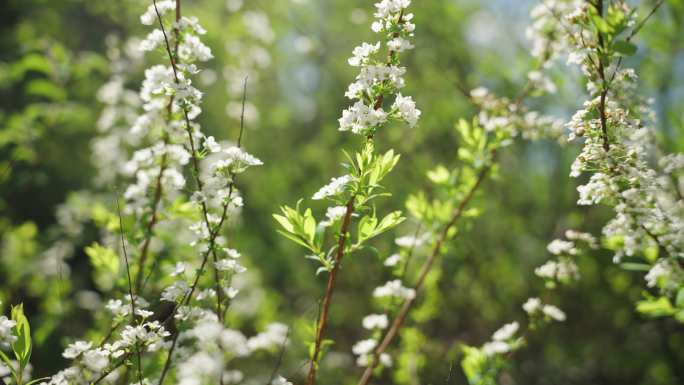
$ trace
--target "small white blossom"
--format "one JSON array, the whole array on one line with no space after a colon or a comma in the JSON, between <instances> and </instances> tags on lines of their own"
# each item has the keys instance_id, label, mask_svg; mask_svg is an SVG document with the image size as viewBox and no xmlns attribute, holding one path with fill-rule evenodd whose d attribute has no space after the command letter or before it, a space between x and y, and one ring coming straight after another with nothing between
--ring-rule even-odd
<instances>
[{"instance_id":1,"label":"small white blossom","mask_svg":"<svg viewBox=\"0 0 684 385\"><path fill-rule=\"evenodd\" d=\"M502 327L495 332L491 338L495 341L505 341L511 339L519 329L519 325L518 322L513 322L508 324L507 324Z\"/></svg>"},{"instance_id":2,"label":"small white blossom","mask_svg":"<svg viewBox=\"0 0 684 385\"><path fill-rule=\"evenodd\" d=\"M386 266L395 266L400 262L402 258L400 254L396 254L396 253L391 255L385 259L384 264Z\"/></svg>"},{"instance_id":3,"label":"small white blossom","mask_svg":"<svg viewBox=\"0 0 684 385\"><path fill-rule=\"evenodd\" d=\"M89 350L92 346L92 342L82 341L76 341L68 346L64 351L62 355L65 358L70 359L74 359L83 353Z\"/></svg>"},{"instance_id":4,"label":"small white blossom","mask_svg":"<svg viewBox=\"0 0 684 385\"><path fill-rule=\"evenodd\" d=\"M401 280L397 280L389 281L382 286L375 288L373 295L375 297L393 297L403 299L413 299L415 296L415 290L411 288L407 288L402 285Z\"/></svg>"},{"instance_id":5,"label":"small white blossom","mask_svg":"<svg viewBox=\"0 0 684 385\"><path fill-rule=\"evenodd\" d=\"M482 352L487 356L492 356L496 354L501 354L508 353L511 349L511 345L505 342L501 341L492 341L483 345Z\"/></svg>"},{"instance_id":6,"label":"small white blossom","mask_svg":"<svg viewBox=\"0 0 684 385\"><path fill-rule=\"evenodd\" d=\"M529 298L522 306L525 312L529 315L535 314L535 313L541 309L542 303L540 299L538 298Z\"/></svg>"},{"instance_id":7,"label":"small white blossom","mask_svg":"<svg viewBox=\"0 0 684 385\"><path fill-rule=\"evenodd\" d=\"M565 313L561 310L555 306L546 304L548 305L543 305L542 311L544 314L554 320L559 321L565 321L566 317Z\"/></svg>"},{"instance_id":8,"label":"small white blossom","mask_svg":"<svg viewBox=\"0 0 684 385\"><path fill-rule=\"evenodd\" d=\"M397 96L393 105L393 109L397 110L400 117L406 121L410 127L415 127L419 118L421 114L420 110L416 109L416 105L411 96L404 97L399 93Z\"/></svg>"},{"instance_id":9,"label":"small white blossom","mask_svg":"<svg viewBox=\"0 0 684 385\"><path fill-rule=\"evenodd\" d=\"M343 176L331 179L330 183L324 186L318 191L313 195L312 199L316 200L320 200L329 197L335 196L341 194L344 190L347 184L353 180L353 177L350 175L343 175Z\"/></svg>"},{"instance_id":10,"label":"small white blossom","mask_svg":"<svg viewBox=\"0 0 684 385\"><path fill-rule=\"evenodd\" d=\"M143 25L154 25L157 21L157 10L161 16L162 16L170 10L175 10L175 0L165 0L156 2L156 11L155 8L155 4L150 5L145 12L140 16L140 20Z\"/></svg>"},{"instance_id":11,"label":"small white blossom","mask_svg":"<svg viewBox=\"0 0 684 385\"><path fill-rule=\"evenodd\" d=\"M161 296L162 300L170 302L176 302L182 297L189 291L189 285L184 281L176 281L170 286L164 289Z\"/></svg>"},{"instance_id":12,"label":"small white blossom","mask_svg":"<svg viewBox=\"0 0 684 385\"><path fill-rule=\"evenodd\" d=\"M370 314L363 318L362 324L364 328L369 330L378 329L383 329L387 328L389 322L388 318L386 314Z\"/></svg>"}]
</instances>

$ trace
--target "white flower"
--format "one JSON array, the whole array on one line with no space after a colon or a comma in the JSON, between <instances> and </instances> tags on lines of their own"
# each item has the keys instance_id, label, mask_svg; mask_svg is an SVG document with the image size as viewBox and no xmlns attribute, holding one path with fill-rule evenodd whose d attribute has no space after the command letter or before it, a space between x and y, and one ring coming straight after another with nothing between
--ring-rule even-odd
<instances>
[{"instance_id":1,"label":"white flower","mask_svg":"<svg viewBox=\"0 0 684 385\"><path fill-rule=\"evenodd\" d=\"M385 266L396 266L401 260L402 259L400 254L397 254L395 253L386 258L385 262L384 263Z\"/></svg>"},{"instance_id":2,"label":"white flower","mask_svg":"<svg viewBox=\"0 0 684 385\"><path fill-rule=\"evenodd\" d=\"M400 92L397 96L393 105L393 109L397 110L400 117L406 121L411 128L415 127L419 118L421 114L421 111L415 108L416 106L411 96L403 97Z\"/></svg>"},{"instance_id":3,"label":"white flower","mask_svg":"<svg viewBox=\"0 0 684 385\"><path fill-rule=\"evenodd\" d=\"M558 239L554 239L551 243L548 244L547 249L551 254L558 255L565 254L574 255L579 251L575 248L575 244L570 241L566 241Z\"/></svg>"},{"instance_id":4,"label":"white flower","mask_svg":"<svg viewBox=\"0 0 684 385\"><path fill-rule=\"evenodd\" d=\"M341 194L344 190L346 185L354 179L351 175L343 175L343 176L331 179L330 183L324 186L318 191L313 195L312 199L316 200L320 200L328 197L335 196Z\"/></svg>"},{"instance_id":5,"label":"white flower","mask_svg":"<svg viewBox=\"0 0 684 385\"><path fill-rule=\"evenodd\" d=\"M411 288L407 288L402 285L401 280L397 279L392 281L388 281L385 285L375 288L373 295L375 297L394 297L404 299L413 299L415 296L415 290Z\"/></svg>"},{"instance_id":6,"label":"white flower","mask_svg":"<svg viewBox=\"0 0 684 385\"><path fill-rule=\"evenodd\" d=\"M244 379L244 375L241 371L237 370L228 370L223 372L223 380L224 384L235 384L239 383Z\"/></svg>"},{"instance_id":7,"label":"white flower","mask_svg":"<svg viewBox=\"0 0 684 385\"><path fill-rule=\"evenodd\" d=\"M16 322L7 318L6 316L0 316L0 346L4 343L11 343L15 341L16 337L12 333L12 329L16 324Z\"/></svg>"},{"instance_id":8,"label":"white flower","mask_svg":"<svg viewBox=\"0 0 684 385\"><path fill-rule=\"evenodd\" d=\"M428 238L429 238L429 234L423 234L419 236L408 235L400 237L395 239L395 244L402 248L407 248L417 247L423 245Z\"/></svg>"},{"instance_id":9,"label":"white flower","mask_svg":"<svg viewBox=\"0 0 684 385\"><path fill-rule=\"evenodd\" d=\"M531 315L535 313L541 309L542 303L540 299L538 298L529 298L522 306L525 312L529 315Z\"/></svg>"},{"instance_id":10,"label":"white flower","mask_svg":"<svg viewBox=\"0 0 684 385\"><path fill-rule=\"evenodd\" d=\"M335 206L327 208L326 214L327 220L320 222L320 226L327 227L333 225L337 221L343 218L347 211L345 206Z\"/></svg>"},{"instance_id":11,"label":"white flower","mask_svg":"<svg viewBox=\"0 0 684 385\"><path fill-rule=\"evenodd\" d=\"M184 281L179 281L175 282L170 286L164 289L161 296L162 300L170 302L175 302L186 294L189 290L189 285Z\"/></svg>"},{"instance_id":12,"label":"white flower","mask_svg":"<svg viewBox=\"0 0 684 385\"><path fill-rule=\"evenodd\" d=\"M565 321L566 317L565 313L563 311L556 307L552 305L544 305L542 309L542 312L547 316L554 320L559 321Z\"/></svg>"},{"instance_id":13,"label":"white flower","mask_svg":"<svg viewBox=\"0 0 684 385\"><path fill-rule=\"evenodd\" d=\"M215 340L220 337L223 330L223 328L221 324L215 320L211 319L204 319L196 324L196 326L191 330L191 334L197 338L200 342L207 343L211 342Z\"/></svg>"},{"instance_id":14,"label":"white flower","mask_svg":"<svg viewBox=\"0 0 684 385\"><path fill-rule=\"evenodd\" d=\"M83 363L91 370L95 372L99 372L105 369L109 364L109 354L106 350L99 348L94 349L86 351L83 355Z\"/></svg>"},{"instance_id":15,"label":"white flower","mask_svg":"<svg viewBox=\"0 0 684 385\"><path fill-rule=\"evenodd\" d=\"M396 37L391 40L387 43L388 48L393 51L398 52L402 52L406 50L414 48L413 44L408 40L400 37Z\"/></svg>"},{"instance_id":16,"label":"white flower","mask_svg":"<svg viewBox=\"0 0 684 385\"><path fill-rule=\"evenodd\" d=\"M277 376L271 383L271 385L292 385L294 384L283 377L281 376Z\"/></svg>"},{"instance_id":17,"label":"white flower","mask_svg":"<svg viewBox=\"0 0 684 385\"><path fill-rule=\"evenodd\" d=\"M376 109L365 105L362 101L358 101L354 105L343 111L342 116L338 121L340 125L339 130L342 131L346 131L350 130L356 134L360 134L369 129L379 126L387 121L387 113L381 108Z\"/></svg>"},{"instance_id":18,"label":"white flower","mask_svg":"<svg viewBox=\"0 0 684 385\"><path fill-rule=\"evenodd\" d=\"M568 240L575 241L581 241L587 244L588 247L594 249L598 247L597 241L595 237L589 233L581 232L574 230L566 230L565 236Z\"/></svg>"},{"instance_id":19,"label":"white flower","mask_svg":"<svg viewBox=\"0 0 684 385\"><path fill-rule=\"evenodd\" d=\"M573 261L566 257L562 257L555 261L548 261L544 264L536 268L534 272L538 276L545 279L557 280L562 282L566 282L571 280L575 280L579 278L579 270L577 266Z\"/></svg>"},{"instance_id":20,"label":"white flower","mask_svg":"<svg viewBox=\"0 0 684 385\"><path fill-rule=\"evenodd\" d=\"M155 29L149 33L145 39L140 42L140 49L143 51L151 51L164 44L165 40L163 33L160 29Z\"/></svg>"},{"instance_id":21,"label":"white flower","mask_svg":"<svg viewBox=\"0 0 684 385\"><path fill-rule=\"evenodd\" d=\"M234 173L240 173L244 171L249 167L263 165L262 161L236 146L233 146L223 150L227 157L217 162L212 166L216 169L223 170L228 170Z\"/></svg>"},{"instance_id":22,"label":"white flower","mask_svg":"<svg viewBox=\"0 0 684 385\"><path fill-rule=\"evenodd\" d=\"M380 47L380 43L378 42L375 44L369 44L364 42L361 46L354 48L353 53L353 57L348 59L348 63L352 66L359 66L364 63L367 58L378 51Z\"/></svg>"},{"instance_id":23,"label":"white flower","mask_svg":"<svg viewBox=\"0 0 684 385\"><path fill-rule=\"evenodd\" d=\"M209 137L205 137L204 144L205 148L206 148L210 151L208 152L214 153L218 152L222 149L221 148L220 144L218 144L213 136L207 136Z\"/></svg>"},{"instance_id":24,"label":"white flower","mask_svg":"<svg viewBox=\"0 0 684 385\"><path fill-rule=\"evenodd\" d=\"M396 14L410 5L411 1L409 0L383 0L375 4L377 10L374 16L381 19L390 17L392 14Z\"/></svg>"},{"instance_id":25,"label":"white flower","mask_svg":"<svg viewBox=\"0 0 684 385\"><path fill-rule=\"evenodd\" d=\"M518 322L513 322L503 326L494 333L492 339L495 341L504 341L512 338L519 328Z\"/></svg>"},{"instance_id":26,"label":"white flower","mask_svg":"<svg viewBox=\"0 0 684 385\"><path fill-rule=\"evenodd\" d=\"M203 44L197 36L193 35L187 35L182 41L178 48L178 54L181 59L187 62L191 62L197 60L204 62L214 58L210 48Z\"/></svg>"},{"instance_id":27,"label":"white flower","mask_svg":"<svg viewBox=\"0 0 684 385\"><path fill-rule=\"evenodd\" d=\"M364 328L369 330L378 329L383 329L387 328L389 322L388 318L386 314L370 314L363 318L362 324Z\"/></svg>"},{"instance_id":28,"label":"white flower","mask_svg":"<svg viewBox=\"0 0 684 385\"><path fill-rule=\"evenodd\" d=\"M241 253L238 251L234 249L228 248L224 248L223 251L231 258L237 259L241 257Z\"/></svg>"},{"instance_id":29,"label":"white flower","mask_svg":"<svg viewBox=\"0 0 684 385\"><path fill-rule=\"evenodd\" d=\"M367 340L362 340L353 345L352 352L357 355L365 355L371 353L377 345L377 341L374 339L365 339Z\"/></svg>"},{"instance_id":30,"label":"white flower","mask_svg":"<svg viewBox=\"0 0 684 385\"><path fill-rule=\"evenodd\" d=\"M507 343L502 341L494 341L483 344L482 351L486 356L492 356L496 354L501 354L509 352L511 350L511 346Z\"/></svg>"},{"instance_id":31,"label":"white flower","mask_svg":"<svg viewBox=\"0 0 684 385\"><path fill-rule=\"evenodd\" d=\"M240 357L249 355L250 351L249 347L247 345L247 339L241 332L234 330L230 329L226 329L221 332L220 339L221 346L225 349Z\"/></svg>"},{"instance_id":32,"label":"white flower","mask_svg":"<svg viewBox=\"0 0 684 385\"><path fill-rule=\"evenodd\" d=\"M288 336L288 328L286 325L279 323L271 323L266 328L266 330L248 339L247 345L251 351L260 350L267 350L279 347L286 343Z\"/></svg>"},{"instance_id":33,"label":"white flower","mask_svg":"<svg viewBox=\"0 0 684 385\"><path fill-rule=\"evenodd\" d=\"M667 259L662 258L654 264L645 276L645 279L648 287L657 287L659 283L666 282L676 276L677 271L679 270L675 263Z\"/></svg>"},{"instance_id":34,"label":"white flower","mask_svg":"<svg viewBox=\"0 0 684 385\"><path fill-rule=\"evenodd\" d=\"M177 262L176 266L174 268L174 272L173 270L170 274L170 276L174 277L180 275L181 275L186 271L186 267L185 263L181 262Z\"/></svg>"},{"instance_id":35,"label":"white flower","mask_svg":"<svg viewBox=\"0 0 684 385\"><path fill-rule=\"evenodd\" d=\"M247 269L238 263L235 259L231 258L225 258L217 261L215 264L216 269L220 271L227 271L237 273L243 273Z\"/></svg>"},{"instance_id":36,"label":"white flower","mask_svg":"<svg viewBox=\"0 0 684 385\"><path fill-rule=\"evenodd\" d=\"M168 10L175 10L175 0L165 0L163 1L158 1L156 4L156 11L154 4L150 5L145 12L140 16L140 20L143 25L152 25L157 22L157 10L162 17Z\"/></svg>"},{"instance_id":37,"label":"white flower","mask_svg":"<svg viewBox=\"0 0 684 385\"><path fill-rule=\"evenodd\" d=\"M82 341L76 341L68 346L64 351L62 355L65 358L70 359L74 359L86 351L88 351L92 346L92 342Z\"/></svg>"}]
</instances>

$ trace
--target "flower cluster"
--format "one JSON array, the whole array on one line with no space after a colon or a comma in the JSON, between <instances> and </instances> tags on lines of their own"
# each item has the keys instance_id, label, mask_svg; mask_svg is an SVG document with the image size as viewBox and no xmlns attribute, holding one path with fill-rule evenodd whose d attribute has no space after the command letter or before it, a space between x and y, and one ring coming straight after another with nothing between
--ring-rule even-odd
<instances>
[{"instance_id":1,"label":"flower cluster","mask_svg":"<svg viewBox=\"0 0 684 385\"><path fill-rule=\"evenodd\" d=\"M522 308L527 316L527 330L521 335L517 335L521 325L516 321L506 324L493 334L491 340L480 347L463 346L464 356L461 364L468 379L471 383L482 380L486 383L495 383L500 371L506 367L512 353L522 348L525 344L529 334L541 326L553 322L564 322L568 316L561 309L554 305L547 303L537 297L531 297L523 303ZM579 270L571 258L579 255L588 249L596 248L596 241L592 235L568 229L565 234L566 240L556 239L547 246L548 251L559 259L550 261L535 269L535 274L546 280L548 290L556 288L558 283L568 284L575 280L579 279Z\"/></svg>"},{"instance_id":2,"label":"flower cluster","mask_svg":"<svg viewBox=\"0 0 684 385\"><path fill-rule=\"evenodd\" d=\"M350 108L344 110L339 121L339 131L351 131L356 134L372 136L376 129L392 118L404 121L412 128L416 125L421 113L410 96L405 96L397 92L406 85L403 76L406 72L406 68L399 65L398 54L414 47L410 40L416 27L412 22L413 14L404 12L410 4L410 0L384 0L376 4L375 20L372 25L372 31L385 35L384 45L388 51L381 50L381 42L370 44L365 42L353 50L353 56L347 60L351 66L359 67L359 72L354 83L349 85L345 96L356 101ZM382 103L386 94L396 94L395 99L388 112L383 108Z\"/></svg>"},{"instance_id":3,"label":"flower cluster","mask_svg":"<svg viewBox=\"0 0 684 385\"><path fill-rule=\"evenodd\" d=\"M569 1L561 7L571 7L571 12L563 13L553 6L547 8L546 22L556 24L563 37L569 58L568 64L578 65L586 79L589 98L566 125L570 131L569 140L583 140L582 150L573 163L570 175L576 178L585 173L589 175L588 182L578 187L578 205L604 204L613 208L616 216L603 227L603 234L607 245L615 251L614 261L640 265L651 270L646 276L649 287L658 287L663 295L671 295L675 289L683 287L680 261L684 254L684 207L676 176L673 180L667 173L676 170L681 154L672 154L661 159L662 172L651 161L656 152L653 139L654 114L648 101L637 94L637 75L633 69L623 67L623 58L633 54L638 48L630 41L638 31L636 12L624 1L616 1L603 8L586 3L579 4ZM673 314L674 310L669 308L659 314Z\"/></svg>"},{"instance_id":4,"label":"flower cluster","mask_svg":"<svg viewBox=\"0 0 684 385\"><path fill-rule=\"evenodd\" d=\"M378 306L385 313L371 314L364 317L361 323L364 329L372 333L372 337L357 342L351 351L357 356L356 365L363 367L376 366L387 367L392 366L393 362L392 358L388 353L382 352L375 358L374 351L381 338L384 331L389 327L390 321L387 315L395 312L397 305L406 300L413 300L416 295L416 289L405 287L402 281L404 265L415 251L425 245L430 235L426 233L420 234L414 234L401 236L395 239L395 243L399 248L398 252L387 257L383 264L391 269L394 279L388 281L382 285L375 288L372 294L376 301Z\"/></svg>"},{"instance_id":5,"label":"flower cluster","mask_svg":"<svg viewBox=\"0 0 684 385\"><path fill-rule=\"evenodd\" d=\"M169 65L155 64L147 70L138 96L124 89L126 61L121 57L113 79L102 88L99 95L106 105L99 123L105 135L96 141L95 147L109 145L117 148L117 158L112 160L109 171L101 171L102 180L134 179L124 192L125 203L119 213L118 226L109 225L116 216L102 208L98 215L111 233L104 233L104 246L97 244L85 250L97 264L119 264L119 255L124 254L128 276L127 295L107 301L111 329L101 342L79 340L69 345L62 355L73 363L49 379L45 384L56 385L100 382L111 383L122 377L125 366L130 366L138 375L139 383L162 382L169 375L184 384L194 384L220 378L225 383L240 382L244 376L243 372L225 369L230 361L262 350L273 351L287 340L287 328L280 324L270 324L265 331L247 339L238 331L225 327L226 309L247 281L238 279L247 270L240 261L241 253L227 246L227 240L220 235L222 229L243 203L235 185L236 177L251 167L263 165L261 161L244 150L240 144L220 143L213 137L204 135L197 120L201 110L202 92L195 88L193 78L201 72L196 64L213 58L210 50L199 38L206 32L195 17L184 17L175 11L178 1L155 1L140 18L143 25L158 25L139 45L138 51L160 51L166 54ZM164 248L176 250L171 256L161 253L161 242L157 237L166 237ZM145 264L148 255L156 253L154 265ZM154 370L145 367L152 361L165 363L162 367L154 365ZM172 333L166 328L172 319L176 324ZM114 246L121 232L121 248ZM112 47L114 58L120 58L120 53ZM123 161L126 153L132 150L129 160ZM159 277L152 283L147 280L152 275ZM124 228L123 223L132 223L132 229ZM149 302L167 304L150 307ZM144 300L148 293L153 293L150 301ZM140 115L134 114L138 107L143 111ZM207 270L214 270L210 279Z\"/></svg>"},{"instance_id":6,"label":"flower cluster","mask_svg":"<svg viewBox=\"0 0 684 385\"><path fill-rule=\"evenodd\" d=\"M550 260L535 269L534 274L545 280L547 287L552 288L559 284L568 284L580 278L579 270L573 258L577 256L583 249L594 249L598 247L596 239L591 234L579 232L574 230L567 230L565 234L566 240L560 239L556 239L548 244L547 249L552 255L556 256L556 260ZM526 308L524 309L529 313L532 313Z\"/></svg>"},{"instance_id":7,"label":"flower cluster","mask_svg":"<svg viewBox=\"0 0 684 385\"><path fill-rule=\"evenodd\" d=\"M376 4L375 20L371 30L382 35L384 40L372 44L363 43L353 50L353 56L347 61L351 66L359 67L359 73L344 95L356 102L351 107L344 110L339 121L339 131L349 131L365 136L364 147L353 155L347 154L346 175L334 178L313 195L312 200L326 200L334 203L326 212L326 220L317 222L311 209L300 210L300 201L295 208L281 207L282 215L273 215L284 230L282 234L310 251L307 257L321 263L316 273L329 272L328 282L317 324L307 379L307 384L311 385L315 383L330 308L340 265L345 256L363 248L368 240L385 232L403 222L404 218L399 211L392 212L381 218L376 217L375 199L387 194L378 192L382 189L380 182L397 164L399 157L392 149L380 155L375 152L374 137L377 129L392 119L404 121L412 128L416 125L421 114L412 98L398 92L405 84L403 77L407 70L400 65L399 54L414 47L410 40L416 27L412 22L413 14L406 12L411 0L384 0ZM376 289L373 295L380 298L406 299L415 297L415 291L402 285L401 280L394 280ZM374 360L371 355L377 340L368 340L355 345L354 350L359 357L358 364L369 365ZM336 241L328 248L324 247L325 234L328 230L336 232ZM379 358L388 363L389 356L384 355ZM390 100L393 104L387 109L383 106ZM368 323L379 327L382 323L367 321Z\"/></svg>"}]
</instances>

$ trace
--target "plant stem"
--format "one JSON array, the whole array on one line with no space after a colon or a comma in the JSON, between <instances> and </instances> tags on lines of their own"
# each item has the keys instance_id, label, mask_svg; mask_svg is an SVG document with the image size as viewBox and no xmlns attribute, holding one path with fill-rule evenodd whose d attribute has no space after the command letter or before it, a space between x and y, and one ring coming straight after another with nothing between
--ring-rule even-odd
<instances>
[{"instance_id":1,"label":"plant stem","mask_svg":"<svg viewBox=\"0 0 684 385\"><path fill-rule=\"evenodd\" d=\"M394 319L390 328L385 335L381 343L376 349L373 354L370 365L366 369L357 385L367 385L370 381L373 375L373 371L378 364L380 355L384 353L397 335L414 303L423 285L425 280L435 261L440 255L444 242L447 240L449 231L458 221L462 216L467 206L491 169L491 165L488 165L479 172L478 177L475 183L468 192L454 212L451 219L444 227L437 241L434 246L430 255L421 268L418 279L413 288L415 290L416 296L405 300L398 314ZM496 151L492 151L494 156Z\"/></svg>"},{"instance_id":2,"label":"plant stem","mask_svg":"<svg viewBox=\"0 0 684 385\"><path fill-rule=\"evenodd\" d=\"M346 210L340 232L335 258L335 262L329 276L317 325L316 336L314 344L314 351L311 360L306 382L306 385L314 385L316 381L316 377L318 368L318 361L327 326L329 312L340 266L345 252L345 247L351 219L355 209L354 205L355 195L349 199L346 205ZM384 101L384 94L380 93L373 104L375 110L381 109ZM390 66L396 57L396 52L392 50L388 51L386 66ZM371 131L366 137L366 143L373 141L375 132ZM403 8L398 17L398 24L403 24ZM392 35L398 37L398 31Z\"/></svg>"},{"instance_id":3,"label":"plant stem","mask_svg":"<svg viewBox=\"0 0 684 385\"><path fill-rule=\"evenodd\" d=\"M126 268L128 284L129 293L131 304L131 326L133 327L136 323L135 299L133 293L133 287L130 270L130 266L125 242L123 221L118 197L116 201L117 205L117 210L120 228L120 235ZM136 339L135 345L137 360L137 372L140 385L142 385L142 381L141 354L139 345Z\"/></svg>"},{"instance_id":4,"label":"plant stem","mask_svg":"<svg viewBox=\"0 0 684 385\"><path fill-rule=\"evenodd\" d=\"M319 317L316 336L314 344L314 351L311 360L308 374L306 384L311 385L315 383L318 366L318 360L320 353L321 345L325 335L330 308L338 274L344 254L348 231L351 223L351 219L354 212L354 204L355 196L352 196L346 204L346 209L338 240L335 262L330 272L322 305L322 310Z\"/></svg>"}]
</instances>

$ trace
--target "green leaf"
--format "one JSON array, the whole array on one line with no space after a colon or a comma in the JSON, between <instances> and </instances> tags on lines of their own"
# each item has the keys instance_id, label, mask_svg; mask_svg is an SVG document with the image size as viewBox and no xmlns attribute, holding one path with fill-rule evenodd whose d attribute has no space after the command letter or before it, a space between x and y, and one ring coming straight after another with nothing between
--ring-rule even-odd
<instances>
[{"instance_id":1,"label":"green leaf","mask_svg":"<svg viewBox=\"0 0 684 385\"><path fill-rule=\"evenodd\" d=\"M45 381L50 379L50 377L44 377L40 378L37 378L30 381L24 384L25 385L32 385L40 382Z\"/></svg>"},{"instance_id":2,"label":"green leaf","mask_svg":"<svg viewBox=\"0 0 684 385\"><path fill-rule=\"evenodd\" d=\"M647 299L638 301L636 307L637 311L643 314L652 317L672 316L675 312L675 310L668 298L662 297L656 299L652 298Z\"/></svg>"},{"instance_id":3,"label":"green leaf","mask_svg":"<svg viewBox=\"0 0 684 385\"><path fill-rule=\"evenodd\" d=\"M470 384L474 384L479 383L480 379L483 374L487 361L487 356L478 348L463 345L462 348L464 355L464 357L461 362L461 366Z\"/></svg>"},{"instance_id":4,"label":"green leaf","mask_svg":"<svg viewBox=\"0 0 684 385\"><path fill-rule=\"evenodd\" d=\"M684 310L679 310L674 316L674 317L678 322L683 323L684 323Z\"/></svg>"},{"instance_id":5,"label":"green leaf","mask_svg":"<svg viewBox=\"0 0 684 385\"><path fill-rule=\"evenodd\" d=\"M287 218L281 215L275 214L273 214L274 219L284 228L284 230L291 233L295 231L293 226Z\"/></svg>"},{"instance_id":6,"label":"green leaf","mask_svg":"<svg viewBox=\"0 0 684 385\"><path fill-rule=\"evenodd\" d=\"M369 215L361 218L358 225L358 244L360 244L364 241L372 237L378 222L375 215Z\"/></svg>"},{"instance_id":7,"label":"green leaf","mask_svg":"<svg viewBox=\"0 0 684 385\"><path fill-rule=\"evenodd\" d=\"M394 211L383 218L380 223L377 227L376 232L378 234L386 231L393 227L394 227L403 222L406 218L402 216L402 211Z\"/></svg>"},{"instance_id":8,"label":"green leaf","mask_svg":"<svg viewBox=\"0 0 684 385\"><path fill-rule=\"evenodd\" d=\"M12 349L16 357L20 364L20 370L23 370L29 362L32 350L31 339L31 335L29 322L23 311L23 304L21 304L12 307L11 314L12 320L16 322L16 324L13 329L13 333L17 340L11 344Z\"/></svg>"},{"instance_id":9,"label":"green leaf","mask_svg":"<svg viewBox=\"0 0 684 385\"><path fill-rule=\"evenodd\" d=\"M675 302L675 306L676 306L679 308L684 308L684 287L678 290Z\"/></svg>"},{"instance_id":10,"label":"green leaf","mask_svg":"<svg viewBox=\"0 0 684 385\"><path fill-rule=\"evenodd\" d=\"M635 44L625 41L616 41L613 45L613 49L619 54L623 56L630 56L634 55L637 51L637 47Z\"/></svg>"},{"instance_id":11,"label":"green leaf","mask_svg":"<svg viewBox=\"0 0 684 385\"><path fill-rule=\"evenodd\" d=\"M612 29L608 23L599 15L595 13L591 15L591 19L593 23L600 32L606 34L610 34L612 31Z\"/></svg>"},{"instance_id":12,"label":"green leaf","mask_svg":"<svg viewBox=\"0 0 684 385\"><path fill-rule=\"evenodd\" d=\"M277 230L278 233L282 235L300 245L312 251L317 252L311 248L309 244L308 244L300 238L297 235L280 230Z\"/></svg>"},{"instance_id":13,"label":"green leaf","mask_svg":"<svg viewBox=\"0 0 684 385\"><path fill-rule=\"evenodd\" d=\"M427 176L429 180L436 184L444 184L448 183L450 177L450 173L448 169L442 165L438 165L436 168L427 172Z\"/></svg>"},{"instance_id":14,"label":"green leaf","mask_svg":"<svg viewBox=\"0 0 684 385\"><path fill-rule=\"evenodd\" d=\"M96 242L94 242L89 246L85 247L84 251L90 258L90 262L94 269L94 274L95 280L100 289L109 290L113 288L114 282L120 271L120 259L117 253L113 250L103 246Z\"/></svg>"},{"instance_id":15,"label":"green leaf","mask_svg":"<svg viewBox=\"0 0 684 385\"><path fill-rule=\"evenodd\" d=\"M307 209L304 214L303 229L306 236L311 245L313 243L315 238L316 232L316 221L313 216L311 209Z\"/></svg>"},{"instance_id":16,"label":"green leaf","mask_svg":"<svg viewBox=\"0 0 684 385\"><path fill-rule=\"evenodd\" d=\"M36 96L43 97L52 101L62 101L66 99L67 95L65 89L47 80L43 79L34 79L29 82L26 86L26 94Z\"/></svg>"},{"instance_id":17,"label":"green leaf","mask_svg":"<svg viewBox=\"0 0 684 385\"><path fill-rule=\"evenodd\" d=\"M623 269L630 271L649 271L651 267L650 265L641 263L621 263L620 266Z\"/></svg>"}]
</instances>

